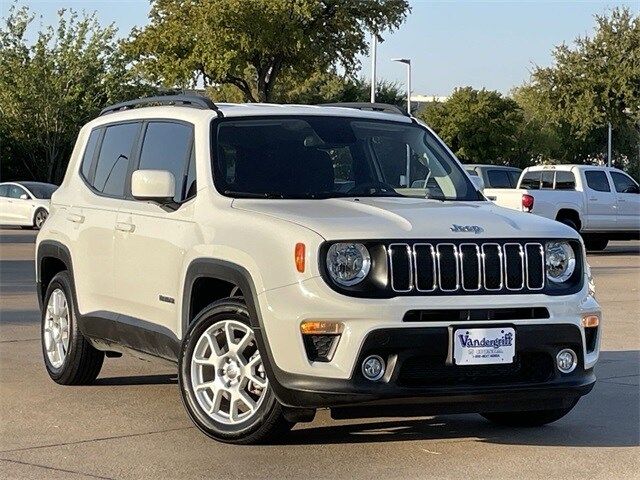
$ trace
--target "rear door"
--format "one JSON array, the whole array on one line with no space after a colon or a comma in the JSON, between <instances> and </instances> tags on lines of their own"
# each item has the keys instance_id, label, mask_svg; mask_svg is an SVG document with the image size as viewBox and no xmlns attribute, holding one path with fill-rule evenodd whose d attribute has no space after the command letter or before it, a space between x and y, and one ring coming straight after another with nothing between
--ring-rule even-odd
<instances>
[{"instance_id":1,"label":"rear door","mask_svg":"<svg viewBox=\"0 0 640 480\"><path fill-rule=\"evenodd\" d=\"M188 123L176 121L153 120L144 124L139 159L135 170L163 170L171 172L175 178L176 191L174 199L177 209L170 210L152 202L136 200L129 194L118 215L115 234L116 244L115 288L118 312L125 317L122 321L134 322L144 320L150 328L164 332L170 331L177 335L178 301L184 255L198 236L193 220L193 200L196 194L194 149L194 126Z\"/></svg>"},{"instance_id":2,"label":"rear door","mask_svg":"<svg viewBox=\"0 0 640 480\"><path fill-rule=\"evenodd\" d=\"M80 173L87 187L80 193L78 202L68 211L66 218L70 225L70 231L74 241L72 253L75 279L81 313L101 312L98 316L108 316L113 312L114 298L114 236L117 213L122 204L130 167L130 160L137 144L141 122L131 122L115 123L94 129L87 140Z\"/></svg>"},{"instance_id":3,"label":"rear door","mask_svg":"<svg viewBox=\"0 0 640 480\"><path fill-rule=\"evenodd\" d=\"M618 205L617 216L617 228L621 230L640 230L640 191L637 183L629 176L621 172L609 171L616 192Z\"/></svg>"},{"instance_id":4,"label":"rear door","mask_svg":"<svg viewBox=\"0 0 640 480\"><path fill-rule=\"evenodd\" d=\"M585 230L600 231L615 230L617 221L617 199L604 169L588 169L583 171L584 180L583 185L586 198L587 212Z\"/></svg>"}]
</instances>

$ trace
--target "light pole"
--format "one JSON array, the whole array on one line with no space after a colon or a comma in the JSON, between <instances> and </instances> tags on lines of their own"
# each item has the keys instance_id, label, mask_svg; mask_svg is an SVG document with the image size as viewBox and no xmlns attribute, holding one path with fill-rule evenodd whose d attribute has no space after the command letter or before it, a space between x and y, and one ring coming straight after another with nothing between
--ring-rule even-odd
<instances>
[{"instance_id":1,"label":"light pole","mask_svg":"<svg viewBox=\"0 0 640 480\"><path fill-rule=\"evenodd\" d=\"M376 60L377 54L377 36L374 32L372 35L372 55L371 78L371 90L370 99L371 103L375 103L376 95L376 70L377 58Z\"/></svg>"},{"instance_id":2,"label":"light pole","mask_svg":"<svg viewBox=\"0 0 640 480\"><path fill-rule=\"evenodd\" d=\"M392 61L393 61L405 64L407 67L407 112L411 115L411 59L403 58L393 58Z\"/></svg>"},{"instance_id":3,"label":"light pole","mask_svg":"<svg viewBox=\"0 0 640 480\"><path fill-rule=\"evenodd\" d=\"M393 58L392 61L393 61L405 64L407 67L407 113L411 116L411 59L403 58ZM407 188L411 188L411 149L409 143L406 146L406 168L405 179L404 183Z\"/></svg>"}]
</instances>

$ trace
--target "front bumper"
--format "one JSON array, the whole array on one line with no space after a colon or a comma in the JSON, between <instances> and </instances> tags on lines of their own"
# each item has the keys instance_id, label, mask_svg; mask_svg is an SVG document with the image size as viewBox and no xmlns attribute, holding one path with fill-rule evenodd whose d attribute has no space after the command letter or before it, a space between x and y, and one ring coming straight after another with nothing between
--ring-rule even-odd
<instances>
[{"instance_id":1,"label":"front bumper","mask_svg":"<svg viewBox=\"0 0 640 480\"><path fill-rule=\"evenodd\" d=\"M564 408L591 390L595 381L593 368L598 356L599 337L593 349L587 350L581 319L584 313L600 313L599 305L585 289L577 294L563 297L550 297L543 295L511 295L503 297L419 297L379 300L350 298L332 291L319 280L312 280L259 294L260 335L270 380L278 399L286 406L301 408L331 407L335 417L398 415ZM447 355L454 328L492 327L509 326L516 330L516 360L513 365L455 366ZM403 322L404 313L413 309L491 308L497 305L507 307L546 307L551 315L549 319L472 322ZM331 362L309 362L298 327L303 320L340 320L346 325ZM382 355L391 371L381 381L368 381L361 375L360 366L365 357L371 354ZM560 374L555 365L555 355L563 348L570 348L578 353L579 365L571 374Z\"/></svg>"}]
</instances>

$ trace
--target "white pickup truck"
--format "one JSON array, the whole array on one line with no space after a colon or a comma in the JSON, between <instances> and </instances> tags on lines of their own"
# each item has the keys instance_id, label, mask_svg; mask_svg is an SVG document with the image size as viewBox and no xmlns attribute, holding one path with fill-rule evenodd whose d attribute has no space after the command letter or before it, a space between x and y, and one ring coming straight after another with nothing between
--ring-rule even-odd
<instances>
[{"instance_id":1,"label":"white pickup truck","mask_svg":"<svg viewBox=\"0 0 640 480\"><path fill-rule=\"evenodd\" d=\"M499 205L515 210L528 212L559 221L579 231L582 235L589 250L603 250L611 239L627 240L640 238L640 190L637 183L623 171L613 168L583 165L553 165L530 167L524 170L520 178L516 189L484 189L485 196Z\"/></svg>"}]
</instances>

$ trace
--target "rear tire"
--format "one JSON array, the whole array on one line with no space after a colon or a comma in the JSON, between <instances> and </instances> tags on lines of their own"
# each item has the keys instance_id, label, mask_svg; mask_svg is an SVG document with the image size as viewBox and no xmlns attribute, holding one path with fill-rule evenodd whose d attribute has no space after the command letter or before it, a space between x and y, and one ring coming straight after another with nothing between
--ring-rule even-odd
<instances>
[{"instance_id":1,"label":"rear tire","mask_svg":"<svg viewBox=\"0 0 640 480\"><path fill-rule=\"evenodd\" d=\"M283 408L276 398L266 376L255 340L247 307L241 299L229 298L214 302L200 312L191 324L182 344L179 360L179 385L183 403L191 419L201 431L210 437L222 442L237 444L255 444L282 436L292 428L295 423L285 420Z\"/></svg>"},{"instance_id":2,"label":"rear tire","mask_svg":"<svg viewBox=\"0 0 640 480\"><path fill-rule=\"evenodd\" d=\"M605 250L608 244L609 240L607 239L585 239L585 246L587 251L601 251Z\"/></svg>"},{"instance_id":3,"label":"rear tire","mask_svg":"<svg viewBox=\"0 0 640 480\"><path fill-rule=\"evenodd\" d=\"M103 363L104 353L96 349L86 340L78 329L76 320L77 316L70 275L66 270L55 275L49 284L44 298L41 327L42 350L45 364L48 374L56 383L64 385L80 385L91 384L97 378Z\"/></svg>"},{"instance_id":4,"label":"rear tire","mask_svg":"<svg viewBox=\"0 0 640 480\"><path fill-rule=\"evenodd\" d=\"M559 420L568 414L577 404L577 399L571 406L567 408L535 411L511 412L501 412L481 413L482 416L488 420L499 425L511 427L525 427L523 428L539 427Z\"/></svg>"}]
</instances>

